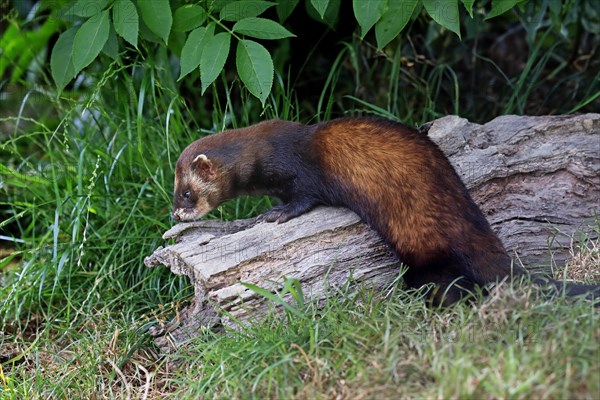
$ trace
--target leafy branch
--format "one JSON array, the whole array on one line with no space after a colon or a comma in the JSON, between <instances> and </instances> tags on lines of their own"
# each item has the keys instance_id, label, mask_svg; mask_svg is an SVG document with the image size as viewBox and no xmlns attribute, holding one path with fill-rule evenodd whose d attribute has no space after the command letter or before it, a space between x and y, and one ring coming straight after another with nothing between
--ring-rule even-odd
<instances>
[{"instance_id":1,"label":"leafy branch","mask_svg":"<svg viewBox=\"0 0 600 400\"><path fill-rule=\"evenodd\" d=\"M119 58L119 38L137 49L140 42L153 42L160 46L169 46L169 40L173 34L187 34L180 56L179 81L198 68L203 93L216 79L224 68L230 53L232 40L238 41L235 52L237 74L247 89L264 104L272 88L274 71L272 56L266 48L255 40L280 40L297 37L282 25L298 6L300 0L288 0L277 3L263 0L206 0L180 6L173 11L169 0L76 0L59 12L61 18L73 25L59 36L51 55L51 70L53 78L59 90L63 90L69 82L103 53L114 59ZM377 49L382 50L415 18L424 10L435 22L460 36L459 4L463 6L469 16L473 17L474 0L353 0L353 11L363 39L374 28ZM308 14L329 26L336 26L341 0L304 0ZM525 0L493 0L488 18L502 14ZM272 7L276 8L278 21L262 17L263 13Z\"/></svg>"}]
</instances>

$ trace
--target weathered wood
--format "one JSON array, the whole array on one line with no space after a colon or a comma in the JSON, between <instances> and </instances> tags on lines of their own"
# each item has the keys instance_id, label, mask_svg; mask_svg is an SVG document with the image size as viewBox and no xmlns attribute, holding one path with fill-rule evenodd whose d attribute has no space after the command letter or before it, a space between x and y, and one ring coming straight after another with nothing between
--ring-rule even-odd
<instances>
[{"instance_id":1,"label":"weathered wood","mask_svg":"<svg viewBox=\"0 0 600 400\"><path fill-rule=\"evenodd\" d=\"M379 237L352 212L346 209L322 207L283 224L256 224L254 220L227 222L204 221L177 225L163 235L165 239L175 238L176 243L156 250L145 262L148 266L165 265L177 274L189 276L196 290L193 303L168 325L153 331L158 345L165 351L178 346L203 326L236 325L235 320L243 322L263 313L267 308L264 299L241 283L251 283L274 292L280 289L285 277L299 279L306 299L325 299L337 287L352 282L383 290L399 276L399 263ZM429 135L448 156L507 249L527 266L543 266L549 263L549 239L555 261L560 264L567 259L571 235L592 222L599 208L600 194L600 113L576 116L542 117L503 116L483 125L474 124L458 117L446 117L429 124Z\"/></svg>"},{"instance_id":2,"label":"weathered wood","mask_svg":"<svg viewBox=\"0 0 600 400\"><path fill-rule=\"evenodd\" d=\"M600 205L600 114L587 114L576 116L546 116L538 117L516 116L501 116L484 125L473 124L457 117L445 117L434 122L429 134L447 155L463 179L476 203L480 205L492 227L501 238L506 248L520 259L528 267L550 265L549 240L551 244L553 257L558 264L564 264L569 254L570 239L574 232L592 225Z\"/></svg>"}]
</instances>

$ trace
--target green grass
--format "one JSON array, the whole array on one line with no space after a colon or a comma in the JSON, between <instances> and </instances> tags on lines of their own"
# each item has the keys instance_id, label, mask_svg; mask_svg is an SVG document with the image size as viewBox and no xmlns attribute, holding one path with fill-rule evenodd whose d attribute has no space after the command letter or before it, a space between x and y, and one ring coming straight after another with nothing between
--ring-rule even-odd
<instances>
[{"instance_id":1,"label":"green grass","mask_svg":"<svg viewBox=\"0 0 600 400\"><path fill-rule=\"evenodd\" d=\"M481 300L476 306L465 304L444 311L427 309L418 294L405 292L393 285L386 298L364 288L355 293L347 292L330 299L321 310L310 304L300 315L273 316L248 328L218 336L208 333L199 337L196 343L168 358L185 366L185 374L172 379L174 398L193 398L204 395L210 398L388 398L411 397L424 398L443 397L502 398L571 397L581 392L583 397L600 391L598 380L600 372L597 360L598 319L587 303L548 302L540 300L525 286L495 293L486 301Z\"/></svg>"},{"instance_id":2,"label":"green grass","mask_svg":"<svg viewBox=\"0 0 600 400\"><path fill-rule=\"evenodd\" d=\"M346 114L379 114L414 124L445 114L438 104L444 100L454 112L469 113L459 107L460 94L457 75L446 63L415 74L407 68L398 51L363 73L356 68L351 80L345 79L347 63L358 67L363 56L355 43L347 46L329 72L313 109L297 98L293 86L279 76L265 108L225 78L207 96L192 95L198 102L190 107L177 93L164 54L146 54L144 58L112 63L103 75L89 74L90 87L58 98L56 93L38 94L34 105L24 93L13 93L13 98L24 99L13 114L0 118L2 126L0 152L0 234L17 240L2 242L0 266L0 398L146 398L301 398L496 397L596 398L600 395L599 328L597 312L584 302L538 300L526 287L507 291L474 304L463 303L445 311L427 309L418 293L405 293L399 285L392 288L387 297L364 288L357 293L343 292L327 301L321 310L311 303L297 307L293 317L271 314L249 327L220 334L202 331L195 342L171 355L160 355L146 333L149 327L174 315L193 294L188 282L163 268L147 269L142 260L163 242L160 235L169 227L174 163L183 147L201 135L270 118L315 122ZM253 216L271 207L269 198L243 198L224 204L209 217L231 219ZM538 55L516 85L523 94L540 79L538 65L549 57ZM524 98L505 98L507 111L524 109ZM356 91L361 85L378 86L373 97L367 99ZM585 99L577 99L571 108L592 102L596 94L592 91ZM20 107L31 112L17 119Z\"/></svg>"},{"instance_id":3,"label":"green grass","mask_svg":"<svg viewBox=\"0 0 600 400\"><path fill-rule=\"evenodd\" d=\"M3 356L14 358L3 363L4 373L0 388L4 398L90 398L95 395L114 398L141 397L146 393L152 398L364 398L434 397L491 398L596 398L600 390L600 366L597 342L600 334L598 316L588 303L563 300L545 301L536 298L527 287L504 290L475 305L462 304L445 311L428 309L418 295L394 287L386 298L365 288L332 298L319 310L312 303L288 316L272 314L248 327L222 333L200 332L191 344L160 360L144 335L145 320L97 310L91 311L87 322L75 329L54 331L42 328L34 340L9 334L2 338Z\"/></svg>"}]
</instances>

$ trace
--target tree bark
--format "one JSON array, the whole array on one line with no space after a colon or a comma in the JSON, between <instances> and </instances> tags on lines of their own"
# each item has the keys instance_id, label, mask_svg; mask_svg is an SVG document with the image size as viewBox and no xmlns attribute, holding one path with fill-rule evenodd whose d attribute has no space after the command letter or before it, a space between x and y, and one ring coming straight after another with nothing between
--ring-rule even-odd
<instances>
[{"instance_id":1,"label":"tree bark","mask_svg":"<svg viewBox=\"0 0 600 400\"><path fill-rule=\"evenodd\" d=\"M175 243L158 249L144 261L147 266L167 265L173 273L189 276L195 288L195 296L191 304L166 326L153 329L156 343L167 353L193 337L200 327L236 326L264 313L271 303L243 284L253 284L273 292L280 292L285 278L296 278L301 284L305 299L320 301L334 294L337 287L364 285L383 291L400 275L400 264L380 238L352 212L346 209L321 207L283 224L256 224L254 220L227 222L203 221L177 225L163 235L164 240L175 239ZM541 117L501 116L484 125L475 124L453 115L434 121L423 128L447 155L511 255L530 269L548 268L552 260L560 266L568 258L573 234L589 230L598 211L600 199L600 113L574 116L545 116Z\"/></svg>"}]
</instances>

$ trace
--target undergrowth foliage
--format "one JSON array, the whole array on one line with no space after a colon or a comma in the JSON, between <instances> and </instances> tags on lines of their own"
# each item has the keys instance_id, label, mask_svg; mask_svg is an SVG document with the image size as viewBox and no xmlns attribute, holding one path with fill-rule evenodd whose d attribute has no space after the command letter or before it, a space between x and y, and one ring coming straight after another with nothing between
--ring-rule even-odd
<instances>
[{"instance_id":1,"label":"undergrowth foliage","mask_svg":"<svg viewBox=\"0 0 600 400\"><path fill-rule=\"evenodd\" d=\"M497 293L473 305L463 304L445 312L425 308L421 293L404 293L399 283L384 293L341 291L321 307L304 300L300 286L292 282L287 287L295 301L284 306L278 296L254 286L253 290L287 311L230 332L202 331L190 345L169 356L159 355L146 334L149 327L172 318L194 293L188 282L163 268L147 269L142 259L162 243L161 234L170 227L174 164L182 149L200 136L273 118L312 123L342 115L376 114L415 125L452 112L482 123L499 114L597 111L600 86L598 75L599 16L594 1L449 1L459 19L432 9L433 1L247 1L251 9L232 1L47 1L33 2L12 1L0 24L0 398L162 397L313 398L436 397L599 397L598 316L585 302L545 302L521 287ZM270 198L244 198L225 204L210 214L210 218L231 219L254 216L272 206ZM563 275L594 277L583 265L590 260L597 272L597 248L593 235L583 241L593 252L583 252ZM390 12L401 3L412 9L396 18Z\"/></svg>"},{"instance_id":2,"label":"undergrowth foliage","mask_svg":"<svg viewBox=\"0 0 600 400\"><path fill-rule=\"evenodd\" d=\"M367 289L354 294L348 293L327 302L322 310L310 305L292 318L271 317L260 324L215 337L207 333L185 352L172 357L186 366L186 372L171 381L174 397L191 397L200 396L245 398L323 398L474 397L569 397L577 388L585 393L598 393L598 365L590 358L598 354L592 343L598 320L589 316L589 309L553 304L530 304L530 295L513 291L496 293L477 311L461 305L444 313L429 309L397 288L385 299ZM558 348L554 347L562 334L572 336ZM573 385L562 380L568 375L578 382ZM568 358L561 362L559 352ZM568 315L569 322L560 318Z\"/></svg>"},{"instance_id":3,"label":"undergrowth foliage","mask_svg":"<svg viewBox=\"0 0 600 400\"><path fill-rule=\"evenodd\" d=\"M236 61L238 75L246 88L264 104L272 88L274 67L271 55L267 49L254 39L278 40L296 36L281 25L293 13L299 2L295 0L278 3L258 0L232 1L204 1L197 4L176 4L173 8L168 0L138 1L133 0L99 1L77 0L56 11L57 19L73 23L73 27L61 34L52 52L52 76L59 89L63 89L81 70L89 65L102 52L115 60L118 56L119 43L117 35L137 49L138 40L157 43L180 56L180 80L199 66L202 94L213 83L223 69L229 53L232 39L237 42ZM360 27L362 39L374 27L377 49L382 49L397 36L407 24L422 8L436 22L460 36L459 13L459 0L442 2L435 0L414 0L408 1L386 0L354 0L352 4L354 16ZM336 26L341 5L340 0L305 0L307 13L314 19L332 27ZM488 18L496 17L522 1L512 0L493 3ZM274 6L278 21L259 16ZM460 0L468 13L473 18L473 0Z\"/></svg>"},{"instance_id":4,"label":"undergrowth foliage","mask_svg":"<svg viewBox=\"0 0 600 400\"><path fill-rule=\"evenodd\" d=\"M142 268L141 257L159 243L160 232L169 225L161 215L167 215L170 195L167 191L172 175L166 175L158 159L174 157L179 147L166 133L162 125L134 127L143 120L139 106L153 106L148 98L125 102L111 111L98 106L99 101L107 105L111 100L100 95L85 102L73 102L65 105L62 99L52 105L57 108L66 107L66 115L53 127L37 126L26 136L14 136L3 143L3 151L16 161L4 166L7 178L4 182L6 194L19 200L3 204L11 207L2 224L20 232L18 236L27 246L12 255L26 262L22 271L14 276L13 289L19 293L5 298L1 308L6 315L18 316L23 311L48 314L59 312L69 317L64 321L70 323L99 303L119 307L117 299L130 290L130 301L140 294L139 287L146 280L156 281L144 289L145 294L159 301L164 285L182 288L182 282L160 282L161 277L146 273ZM127 99L128 92L116 82L108 83L109 79L100 79L97 92L108 93L104 85L115 85L113 94L120 91L121 95L111 101L116 106L121 99ZM141 145L158 137L166 146L162 149L142 149ZM174 114L169 126L184 128L179 114ZM139 85L142 92L152 83L146 80ZM72 296L70 291L83 292L82 296ZM105 78L112 74L109 68Z\"/></svg>"}]
</instances>

